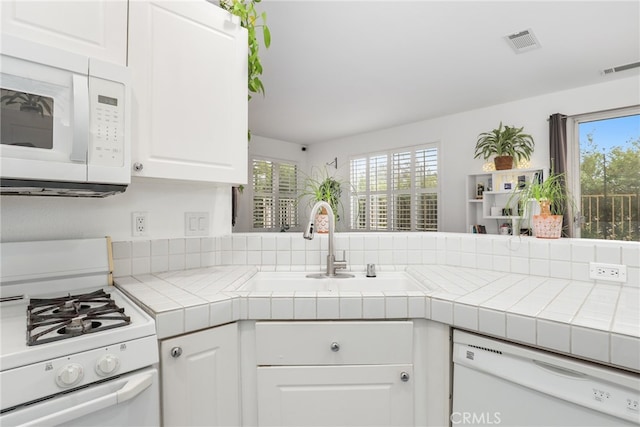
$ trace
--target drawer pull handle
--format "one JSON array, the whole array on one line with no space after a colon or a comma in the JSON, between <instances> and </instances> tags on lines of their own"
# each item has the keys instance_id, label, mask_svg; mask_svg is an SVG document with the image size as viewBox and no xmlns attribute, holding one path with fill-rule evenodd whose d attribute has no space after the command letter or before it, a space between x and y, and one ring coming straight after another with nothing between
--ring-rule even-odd
<instances>
[{"instance_id":1,"label":"drawer pull handle","mask_svg":"<svg viewBox=\"0 0 640 427\"><path fill-rule=\"evenodd\" d=\"M332 342L331 346L331 350L334 352L338 352L340 349L340 345L336 342Z\"/></svg>"},{"instance_id":2,"label":"drawer pull handle","mask_svg":"<svg viewBox=\"0 0 640 427\"><path fill-rule=\"evenodd\" d=\"M410 375L406 372L403 371L400 375L400 377L401 381L406 382L408 382L410 378Z\"/></svg>"}]
</instances>

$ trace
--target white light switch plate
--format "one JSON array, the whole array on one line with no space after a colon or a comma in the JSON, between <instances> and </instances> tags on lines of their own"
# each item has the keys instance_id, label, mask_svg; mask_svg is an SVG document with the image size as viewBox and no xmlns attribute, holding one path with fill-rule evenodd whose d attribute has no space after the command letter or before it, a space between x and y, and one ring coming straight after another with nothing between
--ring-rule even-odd
<instances>
[{"instance_id":1,"label":"white light switch plate","mask_svg":"<svg viewBox=\"0 0 640 427\"><path fill-rule=\"evenodd\" d=\"M209 236L209 212L185 212L185 236Z\"/></svg>"}]
</instances>

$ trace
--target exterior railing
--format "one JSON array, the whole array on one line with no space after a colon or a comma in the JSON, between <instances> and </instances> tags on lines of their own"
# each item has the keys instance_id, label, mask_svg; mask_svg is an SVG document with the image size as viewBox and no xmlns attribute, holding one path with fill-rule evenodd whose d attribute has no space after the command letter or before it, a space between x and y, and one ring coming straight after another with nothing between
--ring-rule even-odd
<instances>
[{"instance_id":1,"label":"exterior railing","mask_svg":"<svg viewBox=\"0 0 640 427\"><path fill-rule=\"evenodd\" d=\"M640 241L640 198L638 194L615 194L607 195L600 194L596 195L581 195L581 213L582 217L581 232L581 238L607 239L634 241Z\"/></svg>"}]
</instances>

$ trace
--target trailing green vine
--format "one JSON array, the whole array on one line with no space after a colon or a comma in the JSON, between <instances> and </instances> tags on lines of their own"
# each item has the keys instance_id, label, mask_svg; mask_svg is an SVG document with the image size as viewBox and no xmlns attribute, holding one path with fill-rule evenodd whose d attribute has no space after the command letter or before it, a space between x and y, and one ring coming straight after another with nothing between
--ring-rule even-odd
<instances>
[{"instance_id":1,"label":"trailing green vine","mask_svg":"<svg viewBox=\"0 0 640 427\"><path fill-rule=\"evenodd\" d=\"M220 0L219 6L240 18L241 26L247 29L248 33L248 79L249 101L252 93L260 93L264 95L265 91L263 84L260 77L262 75L263 69L259 55L259 50L260 44L257 35L257 29L261 28L265 48L269 48L271 41L271 37L269 29L266 23L266 12L258 13L254 6L262 0Z\"/></svg>"}]
</instances>

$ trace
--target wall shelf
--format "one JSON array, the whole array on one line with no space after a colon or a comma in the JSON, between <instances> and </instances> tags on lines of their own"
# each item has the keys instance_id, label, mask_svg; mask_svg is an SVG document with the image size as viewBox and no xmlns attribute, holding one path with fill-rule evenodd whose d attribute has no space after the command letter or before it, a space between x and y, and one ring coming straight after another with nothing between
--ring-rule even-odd
<instances>
[{"instance_id":1,"label":"wall shelf","mask_svg":"<svg viewBox=\"0 0 640 427\"><path fill-rule=\"evenodd\" d=\"M534 179L542 179L545 173L545 169L511 169L509 170L495 171L468 175L466 183L467 211L467 231L472 233L475 225L483 225L489 234L497 234L501 225L506 222L512 228L528 228L529 218L525 218L515 215L491 215L491 207L502 209L508 207L515 210L518 206L509 206L510 199L519 186ZM480 185L482 189L482 199L477 198Z\"/></svg>"}]
</instances>

